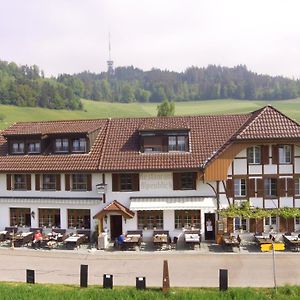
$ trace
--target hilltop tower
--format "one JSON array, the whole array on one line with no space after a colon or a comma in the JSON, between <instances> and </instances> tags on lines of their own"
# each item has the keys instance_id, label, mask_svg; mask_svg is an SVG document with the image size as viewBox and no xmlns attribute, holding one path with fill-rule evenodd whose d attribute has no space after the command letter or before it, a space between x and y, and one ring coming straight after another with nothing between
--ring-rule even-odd
<instances>
[{"instance_id":1,"label":"hilltop tower","mask_svg":"<svg viewBox=\"0 0 300 300\"><path fill-rule=\"evenodd\" d=\"M110 33L109 34L109 58L107 62L107 72L109 77L113 76L114 74L114 68L113 63L114 63L112 59L111 58L111 48Z\"/></svg>"}]
</instances>

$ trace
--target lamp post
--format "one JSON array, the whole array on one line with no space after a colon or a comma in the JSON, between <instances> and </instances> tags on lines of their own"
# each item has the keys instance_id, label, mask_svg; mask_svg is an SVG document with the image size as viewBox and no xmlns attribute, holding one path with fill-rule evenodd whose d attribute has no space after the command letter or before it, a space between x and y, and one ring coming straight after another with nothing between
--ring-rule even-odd
<instances>
[{"instance_id":1,"label":"lamp post","mask_svg":"<svg viewBox=\"0 0 300 300\"><path fill-rule=\"evenodd\" d=\"M272 239L272 254L273 270L273 275L274 285L275 293L277 293L277 289L276 276L276 272L275 257L274 241L274 236Z\"/></svg>"}]
</instances>

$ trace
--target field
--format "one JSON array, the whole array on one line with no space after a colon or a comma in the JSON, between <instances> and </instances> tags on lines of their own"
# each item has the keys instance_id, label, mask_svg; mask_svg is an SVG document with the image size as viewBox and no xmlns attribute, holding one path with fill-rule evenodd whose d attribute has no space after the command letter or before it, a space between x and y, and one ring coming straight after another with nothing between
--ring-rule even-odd
<instances>
[{"instance_id":1,"label":"field","mask_svg":"<svg viewBox=\"0 0 300 300\"><path fill-rule=\"evenodd\" d=\"M149 289L142 291L138 291L134 288L118 288L111 290L103 289L99 286L95 286L82 289L78 287L65 285L45 285L39 284L33 285L29 285L18 283L0 283L0 292L2 300L29 300L33 299L54 300L52 299L60 300L77 299L75 300L85 299L93 300L100 299L111 300L115 299L122 300L132 300L136 299L147 300L165 299L188 300L213 300L218 299L227 300L231 299L240 300L265 300L269 299L280 300L295 300L300 298L300 287L294 287L288 286L279 288L276 294L274 289L261 288L259 289L249 288L232 288L225 292L219 292L216 288L196 289L188 289L180 288L171 289L167 294L163 295L159 289Z\"/></svg>"},{"instance_id":2,"label":"field","mask_svg":"<svg viewBox=\"0 0 300 300\"><path fill-rule=\"evenodd\" d=\"M19 121L59 120L64 119L87 119L111 117L127 117L150 116L155 116L157 112L157 103L129 103L131 104L116 103L98 102L87 100L83 100L84 110L80 111L53 110L38 108L19 107L6 105L0 105L0 129L6 128L12 123ZM300 122L300 98L292 100L272 101L264 101L234 100L230 99L222 100L213 100L186 102L177 102L175 109L176 115L228 114L231 113L241 113L253 111L265 105L270 104L277 108L284 113Z\"/></svg>"}]
</instances>

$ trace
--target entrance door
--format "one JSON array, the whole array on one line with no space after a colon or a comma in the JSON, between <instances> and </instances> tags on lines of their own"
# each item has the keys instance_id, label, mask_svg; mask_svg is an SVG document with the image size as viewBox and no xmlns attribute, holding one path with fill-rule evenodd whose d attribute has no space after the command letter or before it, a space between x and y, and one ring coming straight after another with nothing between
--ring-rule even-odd
<instances>
[{"instance_id":1,"label":"entrance door","mask_svg":"<svg viewBox=\"0 0 300 300\"><path fill-rule=\"evenodd\" d=\"M122 233L122 216L120 215L110 215L110 226L111 236L111 240L115 240L115 238L119 237Z\"/></svg>"},{"instance_id":2,"label":"entrance door","mask_svg":"<svg viewBox=\"0 0 300 300\"><path fill-rule=\"evenodd\" d=\"M214 240L215 238L215 214L213 213L206 213L204 214L205 216L205 240Z\"/></svg>"}]
</instances>

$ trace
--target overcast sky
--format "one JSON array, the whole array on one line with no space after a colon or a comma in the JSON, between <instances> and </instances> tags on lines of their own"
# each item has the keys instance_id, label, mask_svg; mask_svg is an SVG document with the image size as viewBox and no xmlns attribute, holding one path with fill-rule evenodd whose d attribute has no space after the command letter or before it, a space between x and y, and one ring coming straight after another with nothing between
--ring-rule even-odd
<instances>
[{"instance_id":1,"label":"overcast sky","mask_svg":"<svg viewBox=\"0 0 300 300\"><path fill-rule=\"evenodd\" d=\"M0 59L29 65L36 64L45 71L46 75L56 75L60 73L72 73L87 70L95 72L105 71L108 57L108 32L111 31L112 57L116 66L126 66L131 65L147 70L153 67L179 71L184 71L189 65L206 66L211 63L226 66L246 64L248 68L256 72L300 78L300 0L121 0L0 0Z\"/></svg>"}]
</instances>

